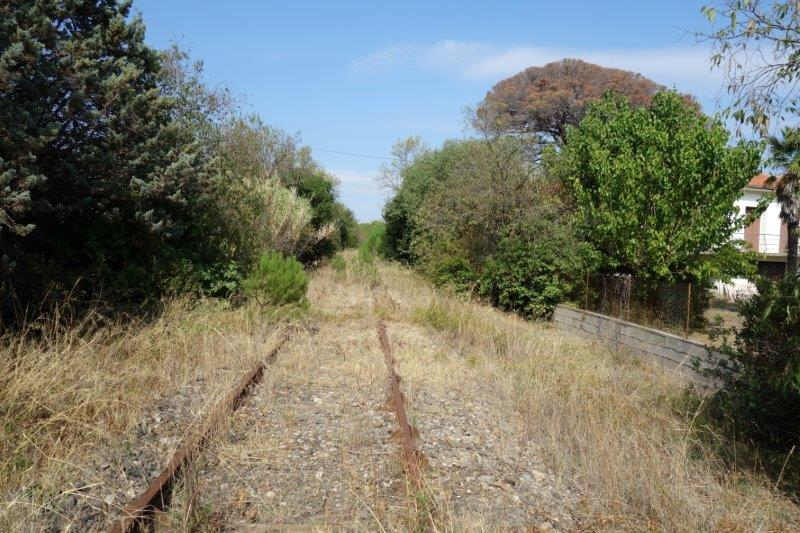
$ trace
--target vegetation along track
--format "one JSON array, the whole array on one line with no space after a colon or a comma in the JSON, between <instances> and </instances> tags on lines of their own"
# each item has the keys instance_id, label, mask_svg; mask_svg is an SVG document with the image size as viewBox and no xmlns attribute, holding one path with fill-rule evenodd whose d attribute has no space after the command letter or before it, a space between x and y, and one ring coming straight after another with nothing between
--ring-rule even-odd
<instances>
[{"instance_id":1,"label":"vegetation along track","mask_svg":"<svg viewBox=\"0 0 800 533\"><path fill-rule=\"evenodd\" d=\"M224 419L237 409L251 387L257 384L262 378L267 363L273 360L279 350L289 338L289 330L285 329L280 335L276 344L266 355L264 359L257 362L242 378L225 398L217 404L199 430L188 435L169 461L166 468L152 481L144 492L130 502L123 510L123 517L115 523L112 529L112 533L125 533L144 530L149 528L156 512L165 510L170 502L173 488L184 468L188 466L201 450L205 442Z\"/></svg>"},{"instance_id":2,"label":"vegetation along track","mask_svg":"<svg viewBox=\"0 0 800 533\"><path fill-rule=\"evenodd\" d=\"M279 335L278 340L262 360L258 361L244 375L225 398L218 403L201 426L187 436L168 462L166 467L149 485L146 490L126 505L122 516L112 527L112 533L125 533L152 530L157 513L166 511L170 504L173 488L183 472L202 451L204 445L225 418L231 415L240 405L251 389L261 381L267 365L275 359L280 349L289 338L290 332L288 328ZM409 422L405 404L405 397L400 387L401 378L397 373L391 345L385 323L380 321L377 328L378 337L387 369L387 407L394 412L398 427L394 435L400 444L404 469L410 482L417 491L423 488L422 470L425 465L425 458L418 445L419 433Z\"/></svg>"},{"instance_id":3,"label":"vegetation along track","mask_svg":"<svg viewBox=\"0 0 800 533\"><path fill-rule=\"evenodd\" d=\"M359 267L357 258L348 253L346 268L321 267L312 275L308 295L312 305L244 401L229 401L233 385L280 340L273 326L231 332L232 324L208 327L221 333L202 337L208 345L204 358L224 357L224 372L210 373L204 384L216 383L216 374L231 377L207 405L237 405L236 413L188 434L199 440L183 439L146 455L126 453L125 442L98 447L99 462L86 461L67 478L88 486L102 483L104 492L74 491L58 498L99 503L93 520L72 519L55 528L39 527L41 517L31 512L30 527L16 517L29 508L17 502L3 508L10 531L106 531L123 507L156 478L169 457L181 467L168 496L129 506L128 515L144 514L156 531L642 531L794 531L800 523L797 507L756 476L740 473L731 481L710 452L692 439L691 420L676 416L673 407L682 395L678 378L658 367L542 324L536 324L436 290L407 269L375 261L377 273ZM153 466L132 494L127 487L115 493L114 505L103 506L103 495L114 488L103 476L139 461ZM160 423L152 415L146 418L150 432L136 442L161 441ZM168 451L182 448L182 442L200 443L184 462ZM192 389L192 398L209 397L207 389ZM181 409L180 426L188 425L191 413ZM164 499L170 502L164 512L154 512Z\"/></svg>"}]
</instances>

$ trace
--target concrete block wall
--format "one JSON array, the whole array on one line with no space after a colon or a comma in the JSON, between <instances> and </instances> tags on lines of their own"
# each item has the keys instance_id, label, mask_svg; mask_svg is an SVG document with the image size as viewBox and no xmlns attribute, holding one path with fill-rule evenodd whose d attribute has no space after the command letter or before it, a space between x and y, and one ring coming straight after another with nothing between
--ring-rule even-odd
<instances>
[{"instance_id":1,"label":"concrete block wall","mask_svg":"<svg viewBox=\"0 0 800 533\"><path fill-rule=\"evenodd\" d=\"M702 367L708 366L709 348L704 344L668 333L629 322L616 318L564 305L558 305L553 315L553 322L558 328L605 342L617 348L624 348L653 360L698 382L707 385L713 384L708 378L694 371L693 362L695 358L699 358ZM717 358L721 355L712 351L711 356Z\"/></svg>"}]
</instances>

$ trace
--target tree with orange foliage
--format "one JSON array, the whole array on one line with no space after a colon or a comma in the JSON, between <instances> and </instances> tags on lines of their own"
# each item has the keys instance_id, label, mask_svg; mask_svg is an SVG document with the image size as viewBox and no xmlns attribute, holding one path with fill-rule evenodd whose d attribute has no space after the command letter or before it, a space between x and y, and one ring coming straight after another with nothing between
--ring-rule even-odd
<instances>
[{"instance_id":1,"label":"tree with orange foliage","mask_svg":"<svg viewBox=\"0 0 800 533\"><path fill-rule=\"evenodd\" d=\"M531 67L496 84L488 93L477 109L473 123L477 129L486 133L496 133L529 134L535 136L538 142L564 144L567 125L576 125L582 120L589 102L600 99L608 90L626 96L630 104L637 107L649 105L653 96L666 88L639 74L618 69L608 68L575 59L564 59L541 67ZM691 97L686 96L687 101L695 102Z\"/></svg>"}]
</instances>

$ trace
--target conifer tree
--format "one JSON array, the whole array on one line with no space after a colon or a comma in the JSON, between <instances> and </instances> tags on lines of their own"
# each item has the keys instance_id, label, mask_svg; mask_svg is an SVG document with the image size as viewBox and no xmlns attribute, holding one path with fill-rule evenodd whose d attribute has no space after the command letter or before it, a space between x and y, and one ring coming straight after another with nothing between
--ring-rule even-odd
<instances>
[{"instance_id":1,"label":"conifer tree","mask_svg":"<svg viewBox=\"0 0 800 533\"><path fill-rule=\"evenodd\" d=\"M160 55L144 43L145 26L139 17L129 18L131 2L114 0L20 0L0 4L0 253L1 292L6 319L12 300L22 305L37 304L44 295L73 289L77 279L85 293L123 298L139 297L155 286L166 264L190 244L186 238L199 221L191 215L204 203L209 187L209 156L180 122L173 120L175 101L159 82Z\"/></svg>"}]
</instances>

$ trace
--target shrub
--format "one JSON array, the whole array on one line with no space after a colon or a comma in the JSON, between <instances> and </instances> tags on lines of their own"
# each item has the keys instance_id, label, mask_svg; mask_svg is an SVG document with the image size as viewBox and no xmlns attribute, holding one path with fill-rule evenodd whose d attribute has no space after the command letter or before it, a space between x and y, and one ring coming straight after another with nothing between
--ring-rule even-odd
<instances>
[{"instance_id":1,"label":"shrub","mask_svg":"<svg viewBox=\"0 0 800 533\"><path fill-rule=\"evenodd\" d=\"M434 283L438 286L446 286L450 287L458 292L471 292L474 288L477 277L470 264L466 259L458 257L448 257L440 260L433 264L429 267Z\"/></svg>"},{"instance_id":2,"label":"shrub","mask_svg":"<svg viewBox=\"0 0 800 533\"><path fill-rule=\"evenodd\" d=\"M238 293L241 289L242 277L239 263L233 261L213 263L208 265L198 264L184 258L176 267L174 273L167 282L167 288L170 292L178 294L185 293L209 297L226 298Z\"/></svg>"},{"instance_id":3,"label":"shrub","mask_svg":"<svg viewBox=\"0 0 800 533\"><path fill-rule=\"evenodd\" d=\"M346 260L344 258L341 254L338 254L332 258L331 263L331 267L337 272L341 273L345 271L347 266Z\"/></svg>"},{"instance_id":4,"label":"shrub","mask_svg":"<svg viewBox=\"0 0 800 533\"><path fill-rule=\"evenodd\" d=\"M548 220L543 217L528 221L523 232L510 235L502 239L495 254L486 263L478 281L480 294L489 299L492 304L505 310L517 312L527 317L538 318L549 318L557 304L566 299L587 263L588 253L585 245L578 242L562 219Z\"/></svg>"},{"instance_id":5,"label":"shrub","mask_svg":"<svg viewBox=\"0 0 800 533\"><path fill-rule=\"evenodd\" d=\"M720 349L725 356L711 373L722 380L724 385L712 404L718 417L734 424L740 434L770 449L784 452L800 441L800 282L795 278L774 282L763 280L758 281L758 294L740 304L740 313L744 320L740 329L736 331L733 346L726 344Z\"/></svg>"},{"instance_id":6,"label":"shrub","mask_svg":"<svg viewBox=\"0 0 800 533\"><path fill-rule=\"evenodd\" d=\"M366 260L367 256L372 258L385 255L385 251L386 229L384 224L371 224L368 229L364 238L359 245L359 256L363 255Z\"/></svg>"},{"instance_id":7,"label":"shrub","mask_svg":"<svg viewBox=\"0 0 800 533\"><path fill-rule=\"evenodd\" d=\"M260 306L306 305L306 293L308 285L308 277L300 263L292 257L285 257L278 252L270 251L262 254L253 271L243 284L247 296L254 299Z\"/></svg>"}]
</instances>

